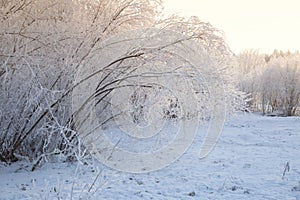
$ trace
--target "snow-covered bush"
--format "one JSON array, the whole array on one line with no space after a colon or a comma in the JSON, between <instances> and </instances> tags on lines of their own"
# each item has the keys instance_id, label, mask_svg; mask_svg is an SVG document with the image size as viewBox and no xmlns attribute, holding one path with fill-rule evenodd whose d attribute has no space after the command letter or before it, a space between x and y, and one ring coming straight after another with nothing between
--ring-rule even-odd
<instances>
[{"instance_id":1,"label":"snow-covered bush","mask_svg":"<svg viewBox=\"0 0 300 200\"><path fill-rule=\"evenodd\" d=\"M45 0L29 1L5 0L0 2L0 106L0 140L1 144L0 153L0 161L9 162L25 157L32 159L55 152L65 151L70 140L74 139L70 98L74 73L89 55L96 44L113 34L129 28L136 28L146 25L150 26L155 21L154 17L158 11L159 1L137 0L114 1L72 0Z\"/></svg>"},{"instance_id":2,"label":"snow-covered bush","mask_svg":"<svg viewBox=\"0 0 300 200\"><path fill-rule=\"evenodd\" d=\"M72 157L80 150L74 125L71 101L71 92L78 85L74 85L74 76L78 69L84 67L88 63L92 64L89 59L103 56L97 54L100 43L115 34L129 30L148 27L155 27L159 30L170 30L180 32L199 45L210 55L210 62L215 62L220 74L224 74L228 57L230 53L221 33L209 24L194 18L187 20L175 16L164 20L157 20L161 10L161 1L143 0L103 0L99 1L89 0L40 0L32 1L2 0L0 4L0 136L0 160L6 162L12 162L22 158L38 161L49 158L49 155L65 154ZM130 65L134 63L141 64L150 57L132 56L127 66L127 59L116 60L112 69L106 71L101 69L104 75L102 83L111 86L116 83L121 73L127 80L138 65ZM229 78L222 75L220 77L228 87L224 90L231 108L241 105L235 99L239 98ZM167 116L176 114L176 105L170 101ZM202 108L204 112L210 105L205 93ZM96 94L106 94L108 87L101 87ZM102 107L99 112L103 114L106 107ZM102 97L98 101L104 101L106 97ZM133 105L138 101L134 98ZM100 95L95 95L96 100Z\"/></svg>"}]
</instances>

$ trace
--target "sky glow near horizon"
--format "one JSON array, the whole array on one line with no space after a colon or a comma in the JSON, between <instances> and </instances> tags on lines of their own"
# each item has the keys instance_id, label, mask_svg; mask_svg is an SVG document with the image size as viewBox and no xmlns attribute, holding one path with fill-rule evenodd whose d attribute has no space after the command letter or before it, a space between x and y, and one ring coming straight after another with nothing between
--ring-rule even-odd
<instances>
[{"instance_id":1,"label":"sky glow near horizon","mask_svg":"<svg viewBox=\"0 0 300 200\"><path fill-rule=\"evenodd\" d=\"M300 50L300 0L249 0L245 1L241 0L163 0L164 2L165 13L170 14L177 14L185 16L198 16L200 20L211 23L212 25L225 33L226 41L232 51L236 54L246 49L257 49L264 53L271 53L275 49L286 51L288 50L293 51Z\"/></svg>"}]
</instances>

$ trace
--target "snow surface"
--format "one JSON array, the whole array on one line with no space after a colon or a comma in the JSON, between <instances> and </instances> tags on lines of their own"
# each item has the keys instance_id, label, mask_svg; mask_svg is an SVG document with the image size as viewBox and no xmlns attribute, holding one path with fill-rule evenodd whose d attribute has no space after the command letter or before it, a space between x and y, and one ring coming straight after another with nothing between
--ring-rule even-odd
<instances>
[{"instance_id":1,"label":"snow surface","mask_svg":"<svg viewBox=\"0 0 300 200\"><path fill-rule=\"evenodd\" d=\"M271 199L300 200L300 117L283 118L279 117L267 117L251 114L241 114L226 123L221 137L214 151L205 159L198 159L199 150L203 135L196 138L191 148L177 161L171 165L161 170L145 174L132 174L119 172L108 168L91 159L83 161L83 164L77 163L47 163L33 172L29 171L28 163L16 163L9 166L0 165L0 199L105 199L237 199Z\"/></svg>"}]
</instances>

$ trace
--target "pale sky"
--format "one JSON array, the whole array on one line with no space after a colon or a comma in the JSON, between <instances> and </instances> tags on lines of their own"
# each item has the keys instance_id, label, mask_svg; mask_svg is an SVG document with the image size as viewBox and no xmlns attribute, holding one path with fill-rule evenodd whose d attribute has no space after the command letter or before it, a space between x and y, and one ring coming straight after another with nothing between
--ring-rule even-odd
<instances>
[{"instance_id":1,"label":"pale sky","mask_svg":"<svg viewBox=\"0 0 300 200\"><path fill-rule=\"evenodd\" d=\"M275 48L281 50L292 50L290 51L300 50L300 0L164 0L165 11L168 13L175 13L186 16L197 15L202 21L209 22L217 28L225 32L226 41L234 53L237 53L245 49L258 49L262 52L271 53Z\"/></svg>"}]
</instances>

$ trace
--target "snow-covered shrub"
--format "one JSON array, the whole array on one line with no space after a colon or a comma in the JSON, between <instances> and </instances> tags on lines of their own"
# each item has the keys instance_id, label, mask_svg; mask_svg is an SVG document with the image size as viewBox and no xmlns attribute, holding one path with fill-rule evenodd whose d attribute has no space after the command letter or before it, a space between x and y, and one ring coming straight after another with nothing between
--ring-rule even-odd
<instances>
[{"instance_id":1,"label":"snow-covered shrub","mask_svg":"<svg viewBox=\"0 0 300 200\"><path fill-rule=\"evenodd\" d=\"M36 159L43 155L65 151L70 142L77 137L73 135L74 128L72 122L71 101L70 96L72 90L74 73L77 69L91 53L95 45L112 34L131 28L136 28L146 25L151 25L158 10L159 1L139 0L112 1L108 0L100 1L87 0L83 1L79 0L43 0L31 1L5 0L0 3L0 114L0 160L6 162L15 161L22 158Z\"/></svg>"},{"instance_id":2,"label":"snow-covered shrub","mask_svg":"<svg viewBox=\"0 0 300 200\"><path fill-rule=\"evenodd\" d=\"M229 79L220 72L227 66L226 62L230 53L221 33L208 23L204 23L196 18L185 19L174 17L157 22L157 18L161 8L161 1L143 0L103 0L99 1L89 0L39 0L33 1L3 0L0 4L0 122L0 161L11 162L21 159L35 160L37 164L42 159L49 158L49 155L59 155L66 154L69 158L77 154L81 150L74 125L71 96L74 86L74 76L78 69L84 67L93 57L102 56L97 54L100 43L113 35L127 30L145 27L155 27L162 31L166 29L179 32L200 45L211 56L209 62L215 62L224 82L227 87L225 91L228 101L232 108L240 104L234 99L239 98ZM106 100L105 94L115 90L107 86L115 86L120 75L124 75L127 80L138 65L126 65L126 59L115 61L114 69L100 71L105 73L101 82L106 86L99 89L93 98L100 102ZM170 118L176 116L178 107L175 99L170 99L165 115ZM132 103L137 109L132 117L138 121L143 115L139 99L135 98ZM203 96L201 111L205 113L211 105L205 92ZM133 63L141 63L150 57L132 56ZM99 113L106 118L106 111L111 104L106 107L102 107ZM103 99L100 94L104 94Z\"/></svg>"}]
</instances>

